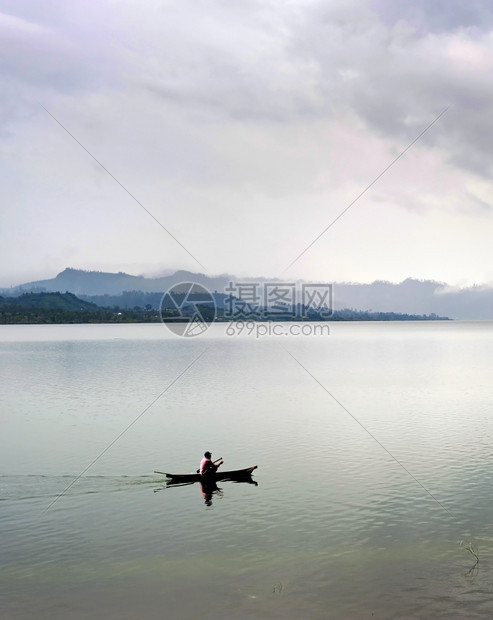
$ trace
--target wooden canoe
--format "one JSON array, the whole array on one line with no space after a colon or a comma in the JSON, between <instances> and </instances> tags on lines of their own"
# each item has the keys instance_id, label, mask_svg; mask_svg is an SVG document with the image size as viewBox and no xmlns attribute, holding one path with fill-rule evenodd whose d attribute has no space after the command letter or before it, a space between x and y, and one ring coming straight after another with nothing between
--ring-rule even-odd
<instances>
[{"instance_id":1,"label":"wooden canoe","mask_svg":"<svg viewBox=\"0 0 493 620\"><path fill-rule=\"evenodd\" d=\"M250 477L257 466L253 466L248 468L229 471L224 471L219 469L212 473L202 477L199 473L179 474L157 471L155 469L154 473L165 476L169 479L179 482L192 482L204 480L209 481L241 480Z\"/></svg>"}]
</instances>

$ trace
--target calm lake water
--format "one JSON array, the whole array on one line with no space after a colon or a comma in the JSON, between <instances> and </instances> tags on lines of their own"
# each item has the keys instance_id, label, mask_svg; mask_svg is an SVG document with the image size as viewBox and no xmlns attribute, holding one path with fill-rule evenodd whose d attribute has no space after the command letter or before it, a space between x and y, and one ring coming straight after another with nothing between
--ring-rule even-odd
<instances>
[{"instance_id":1,"label":"calm lake water","mask_svg":"<svg viewBox=\"0 0 493 620\"><path fill-rule=\"evenodd\" d=\"M493 378L493 323L431 322L427 323L334 323L329 336L229 337L220 323L198 338L177 338L161 325L0 326L0 535L0 606L2 618L135 618L210 619L493 618ZM194 472L205 449L224 459L227 470L256 465L255 484L223 482L207 507L197 484L171 488L154 471ZM459 545L460 540L478 545L480 561Z\"/></svg>"}]
</instances>

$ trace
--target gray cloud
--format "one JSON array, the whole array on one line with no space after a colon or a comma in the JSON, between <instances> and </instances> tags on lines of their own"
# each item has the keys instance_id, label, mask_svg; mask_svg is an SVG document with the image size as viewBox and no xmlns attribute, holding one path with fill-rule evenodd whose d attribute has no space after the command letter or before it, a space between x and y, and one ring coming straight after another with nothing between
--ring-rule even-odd
<instances>
[{"instance_id":1,"label":"gray cloud","mask_svg":"<svg viewBox=\"0 0 493 620\"><path fill-rule=\"evenodd\" d=\"M210 252L221 271L276 273L291 260L294 246L300 251L447 105L450 110L391 173L307 257L309 269L318 269L325 252L338 253L340 264L368 266L369 244L364 259L342 258L349 242L364 244L365 229L374 225L370 217L385 219L372 233L386 229L402 236L391 251L405 247L409 213L440 218L470 212L486 218L492 164L493 119L490 113L493 96L492 10L488 2L273 0L253 2L217 0L134 3L90 2L79 0L36 3L0 0L0 68L3 88L0 97L0 155L10 175L2 179L2 218L13 232L6 241L10 252L35 229L41 233L35 250L41 256L43 244L50 246L50 256L71 256L75 261L111 259L110 270L128 254L128 243L147 266L154 262L152 244L141 241L148 230L141 218L78 147L38 107L39 100L170 228L185 238L192 250ZM409 273L408 250L397 278L411 276L450 279L430 249L417 273ZM375 252L375 278L396 276L378 271L400 263L384 259L390 232ZM223 258L242 261L235 249L247 238L258 248L242 264L224 265ZM112 239L112 249L99 247L90 231ZM166 245L167 260L179 266L182 254ZM422 230L417 221L408 237L419 241ZM448 221L449 235L468 228ZM426 273L426 264L438 265L433 273ZM35 210L31 223L22 213Z\"/></svg>"},{"instance_id":2,"label":"gray cloud","mask_svg":"<svg viewBox=\"0 0 493 620\"><path fill-rule=\"evenodd\" d=\"M437 33L474 28L487 32L493 27L493 9L488 2L473 0L466 2L462 0L400 0L396 2L389 0L371 0L370 4L378 14L384 23L391 26L401 22L406 24L420 33L426 33L433 32Z\"/></svg>"},{"instance_id":3,"label":"gray cloud","mask_svg":"<svg viewBox=\"0 0 493 620\"><path fill-rule=\"evenodd\" d=\"M311 11L306 11L304 23L295 31L291 45L293 56L304 58L307 64L317 67L319 98L326 102L325 114L337 115L342 107L352 109L372 128L384 136L404 142L409 141L443 109L450 105L450 111L439 124L422 139L424 144L441 147L453 164L485 176L490 176L492 163L490 144L493 138L493 119L490 112L493 101L493 52L489 29L493 24L493 12L486 3L392 2L354 3L337 12L332 5L321 2L312 4ZM416 22L428 26L417 29ZM465 12L468 19L461 20Z\"/></svg>"}]
</instances>

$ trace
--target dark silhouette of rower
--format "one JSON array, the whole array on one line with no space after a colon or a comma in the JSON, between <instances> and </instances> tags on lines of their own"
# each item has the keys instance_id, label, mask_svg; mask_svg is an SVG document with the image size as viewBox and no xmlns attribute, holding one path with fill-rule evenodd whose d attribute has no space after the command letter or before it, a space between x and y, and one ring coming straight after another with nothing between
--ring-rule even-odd
<instances>
[{"instance_id":1,"label":"dark silhouette of rower","mask_svg":"<svg viewBox=\"0 0 493 620\"><path fill-rule=\"evenodd\" d=\"M201 476L209 476L214 473L215 473L218 468L223 462L222 458L218 459L214 463L211 459L212 455L210 451L206 451L203 458L200 463L199 472Z\"/></svg>"},{"instance_id":2,"label":"dark silhouette of rower","mask_svg":"<svg viewBox=\"0 0 493 620\"><path fill-rule=\"evenodd\" d=\"M199 471L201 478L200 482L201 492L206 506L212 506L212 495L219 490L216 484L214 475L218 468L223 463L223 459L218 459L214 463L211 459L212 455L210 451L206 451L200 464Z\"/></svg>"}]
</instances>

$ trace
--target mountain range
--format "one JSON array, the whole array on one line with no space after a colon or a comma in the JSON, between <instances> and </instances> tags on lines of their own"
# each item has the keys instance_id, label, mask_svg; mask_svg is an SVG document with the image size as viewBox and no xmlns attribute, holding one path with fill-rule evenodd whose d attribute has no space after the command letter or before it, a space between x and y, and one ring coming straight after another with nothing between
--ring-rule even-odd
<instances>
[{"instance_id":1,"label":"mountain range","mask_svg":"<svg viewBox=\"0 0 493 620\"><path fill-rule=\"evenodd\" d=\"M338 310L347 308L377 312L392 312L412 314L435 314L461 320L493 320L493 287L483 286L455 289L442 282L409 278L399 283L376 281L370 284L341 282L333 284L333 307ZM217 301L224 301L229 283L275 283L286 285L287 281L263 278L240 278L226 274L213 276L185 271L178 271L170 275L154 278L130 275L122 272L113 273L67 268L51 279L30 282L6 289L0 289L0 295L13 297L26 292L70 292L87 301L106 306L132 307L136 305L157 307L163 293L180 282L195 282L202 285L214 295Z\"/></svg>"}]
</instances>

